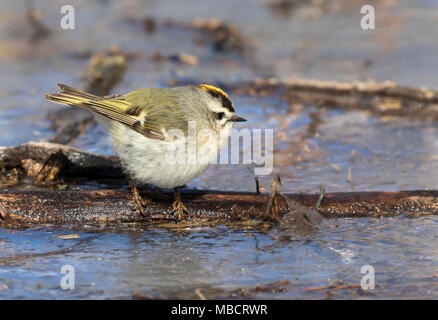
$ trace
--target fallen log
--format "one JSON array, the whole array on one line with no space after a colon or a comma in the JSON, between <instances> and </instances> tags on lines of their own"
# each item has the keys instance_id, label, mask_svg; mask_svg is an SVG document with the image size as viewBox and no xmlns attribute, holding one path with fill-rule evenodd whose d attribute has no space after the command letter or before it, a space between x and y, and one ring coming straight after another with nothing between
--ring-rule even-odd
<instances>
[{"instance_id":1,"label":"fallen log","mask_svg":"<svg viewBox=\"0 0 438 320\"><path fill-rule=\"evenodd\" d=\"M0 194L0 220L4 223L16 223L91 224L141 222L176 220L171 210L173 193L149 189L139 189L145 201L145 216L141 216L134 208L131 191L127 187L127 181L116 157L93 154L68 146L50 143L32 142L14 147L0 147L0 187L4 187ZM413 216L428 215L438 213L438 191L402 191L398 192L361 192L327 193L317 210L326 218L352 217L387 216L402 214ZM284 198L277 196L277 201L272 201L267 193L224 192L209 190L182 190L183 200L189 210L185 220L193 222L216 222L258 220L263 222L266 218L266 209L269 203L277 205L276 212L281 215L291 210ZM289 199L309 208L313 207L319 198L319 194L283 194ZM88 183L94 179L101 190L85 190L83 183ZM23 186L34 191L19 190Z\"/></svg>"},{"instance_id":2,"label":"fallen log","mask_svg":"<svg viewBox=\"0 0 438 320\"><path fill-rule=\"evenodd\" d=\"M133 208L132 195L129 189L117 190L106 189L89 191L85 190L75 191L0 191L0 220L4 223L72 224L76 225L91 224L112 224L142 222L154 222L175 221L175 216L171 211L172 193L143 190L141 193L146 203L145 210L146 215L142 216ZM438 213L438 191L402 191L400 192L362 192L330 193L326 194L319 208L319 212L326 218L357 217L371 217L392 216L402 214L410 216L432 215ZM189 212L184 220L194 223L199 222L211 222L220 223L253 220L263 220L269 196L265 194L187 190L182 192L183 199ZM287 194L288 197L307 207L313 207L318 198L319 194ZM277 197L278 213L283 214L289 210L283 197Z\"/></svg>"},{"instance_id":3,"label":"fallen log","mask_svg":"<svg viewBox=\"0 0 438 320\"><path fill-rule=\"evenodd\" d=\"M313 92L337 94L352 95L356 95L377 96L411 100L426 103L438 103L438 91L426 88L416 88L403 86L391 81L388 81L380 83L372 81L362 82L358 81L350 82L324 81L307 79L298 79L285 82L284 84L288 90L294 91L309 91ZM262 86L267 84L267 82L255 82L253 86L257 87Z\"/></svg>"},{"instance_id":4,"label":"fallen log","mask_svg":"<svg viewBox=\"0 0 438 320\"><path fill-rule=\"evenodd\" d=\"M85 131L90 123L94 121L93 115L88 111L75 108L63 108L47 115L48 119L53 120L50 128L56 131L56 135L52 137L50 141L55 143L66 144L72 141Z\"/></svg>"},{"instance_id":5,"label":"fallen log","mask_svg":"<svg viewBox=\"0 0 438 320\"><path fill-rule=\"evenodd\" d=\"M113 186L126 184L125 177L120 167L118 158L110 156L105 156L89 153L76 148L59 144L44 142L30 142L19 146L7 147L0 147L0 187L9 187L27 183L40 185L73 183L80 184L84 179L89 180L95 180L104 183L109 180Z\"/></svg>"},{"instance_id":6,"label":"fallen log","mask_svg":"<svg viewBox=\"0 0 438 320\"><path fill-rule=\"evenodd\" d=\"M281 90L288 94L303 92L318 94L353 96L366 97L382 97L413 101L425 103L438 103L438 91L427 88L419 88L403 86L391 81L381 82L370 81L362 82L358 81L350 82L326 81L307 79L295 79L282 82L275 79L261 79L250 82L227 86L234 92L239 93L249 93L255 95L266 95Z\"/></svg>"}]
</instances>

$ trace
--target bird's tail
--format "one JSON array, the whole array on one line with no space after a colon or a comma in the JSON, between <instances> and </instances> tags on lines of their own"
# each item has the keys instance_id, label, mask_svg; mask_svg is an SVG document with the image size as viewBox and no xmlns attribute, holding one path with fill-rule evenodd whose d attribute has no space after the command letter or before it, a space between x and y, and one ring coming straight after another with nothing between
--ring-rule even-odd
<instances>
[{"instance_id":1,"label":"bird's tail","mask_svg":"<svg viewBox=\"0 0 438 320\"><path fill-rule=\"evenodd\" d=\"M125 113L132 105L124 99L123 95L101 96L97 96L71 87L63 84L58 84L58 86L62 91L55 94L47 94L46 98L51 101L61 104L80 108L88 110L106 117L123 123L127 125L132 126L138 122L138 119Z\"/></svg>"},{"instance_id":2,"label":"bird's tail","mask_svg":"<svg viewBox=\"0 0 438 320\"><path fill-rule=\"evenodd\" d=\"M58 83L58 87L63 91L55 94L47 94L46 97L47 99L60 104L81 107L88 109L84 104L86 104L92 101L97 101L102 100L102 97L97 96L71 87L63 84Z\"/></svg>"}]
</instances>

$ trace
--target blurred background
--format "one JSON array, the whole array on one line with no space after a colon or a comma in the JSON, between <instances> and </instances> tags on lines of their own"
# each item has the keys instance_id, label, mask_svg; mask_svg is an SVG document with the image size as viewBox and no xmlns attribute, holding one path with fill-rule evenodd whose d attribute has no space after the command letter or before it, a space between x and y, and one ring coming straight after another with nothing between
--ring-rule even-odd
<instances>
[{"instance_id":1,"label":"blurred background","mask_svg":"<svg viewBox=\"0 0 438 320\"><path fill-rule=\"evenodd\" d=\"M282 192L317 192L323 183L328 192L341 191L438 189L438 147L437 117L398 112L388 113L374 111L398 109L411 104L389 99L369 102L365 107L344 106L317 100L286 99L275 91L258 94L251 90L256 81L272 83L302 79L334 81L393 81L405 86L438 88L438 49L438 2L433 0L227 0L215 1L185 0L67 1L75 10L75 30L63 30L59 24L63 16L60 11L66 1L2 1L0 6L0 146L13 146L32 141L49 141L67 144L95 153L113 155L111 144L104 130L84 114L47 102L43 95L56 91L58 82L102 94L127 92L140 88L206 83L219 85L229 92L239 114L249 120L238 128L274 128L274 164L283 181ZM415 218L399 217L329 219L314 237L290 242L278 242L263 230L255 230L248 226L160 229L134 225L122 225L117 229L86 226L73 230L69 227L37 226L23 230L8 227L0 229L0 298L199 298L199 289L206 297L309 298L437 298L436 215ZM254 174L251 167L213 165L201 176L189 184L189 188L254 191ZM357 288L361 276L360 269L365 263L375 266L378 290L366 293ZM71 263L76 269L77 287L72 291L59 290L60 266ZM360 7L371 4L375 9L375 30L362 30ZM312 286L353 284L353 289L330 291L305 289ZM272 290L258 290L256 284L277 283ZM65 241L57 237L74 232L80 237ZM263 188L269 186L273 176L260 177ZM279 284L287 289L277 291Z\"/></svg>"},{"instance_id":2,"label":"blurred background","mask_svg":"<svg viewBox=\"0 0 438 320\"><path fill-rule=\"evenodd\" d=\"M100 74L104 57L117 56L119 60L110 61L109 80L94 92L122 93L143 87L159 87L190 83L211 83L223 86L225 90L256 79L283 81L300 78L341 81L391 80L405 86L437 88L438 82L436 75L438 46L436 42L438 10L434 1L394 1L390 0L356 1L305 0L183 1L69 1L75 10L75 30L63 30L60 25L63 1L0 1L0 68L2 76L0 80L0 145L11 146L34 140L50 140L73 145L91 152L113 154L106 134L100 126L91 123L72 139L52 139L57 129L56 116L50 114L63 108L46 101L43 94L56 91L58 82L89 90ZM326 184L329 191L364 190L393 190L437 187L437 131L434 123L409 117L378 117L365 110L346 110L332 106L291 103L274 94L259 97L246 93L231 95L238 112L250 120L240 128L275 128L274 161L288 191L303 192L317 191L320 184ZM213 166L208 172L192 183L191 187L233 190L253 190L253 170L242 166L232 169L234 174L227 174L230 166ZM375 30L362 30L360 8L367 3L375 8Z\"/></svg>"}]
</instances>

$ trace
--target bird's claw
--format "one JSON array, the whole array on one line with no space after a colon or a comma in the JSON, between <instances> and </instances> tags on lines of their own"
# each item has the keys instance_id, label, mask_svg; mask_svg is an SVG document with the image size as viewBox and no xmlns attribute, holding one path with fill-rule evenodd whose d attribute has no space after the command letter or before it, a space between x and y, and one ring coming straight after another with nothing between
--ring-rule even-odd
<instances>
[{"instance_id":1,"label":"bird's claw","mask_svg":"<svg viewBox=\"0 0 438 320\"><path fill-rule=\"evenodd\" d=\"M172 211L172 212L177 214L177 220L180 221L181 221L182 218L185 212L186 214L188 211L187 209L181 200L178 199L173 202Z\"/></svg>"},{"instance_id":2,"label":"bird's claw","mask_svg":"<svg viewBox=\"0 0 438 320\"><path fill-rule=\"evenodd\" d=\"M137 210L139 211L142 216L146 216L145 212L143 208L145 206L145 202L143 198L141 196L135 184L133 183L131 183L131 187L133 195L133 201Z\"/></svg>"}]
</instances>

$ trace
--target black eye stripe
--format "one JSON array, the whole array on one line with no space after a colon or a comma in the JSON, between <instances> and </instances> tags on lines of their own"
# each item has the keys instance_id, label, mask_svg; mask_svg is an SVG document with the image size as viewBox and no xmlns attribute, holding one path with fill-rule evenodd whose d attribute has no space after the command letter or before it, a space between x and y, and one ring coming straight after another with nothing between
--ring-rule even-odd
<instances>
[{"instance_id":1,"label":"black eye stripe","mask_svg":"<svg viewBox=\"0 0 438 320\"><path fill-rule=\"evenodd\" d=\"M216 113L216 116L218 120L222 120L225 116L225 113L223 112L220 112Z\"/></svg>"}]
</instances>

